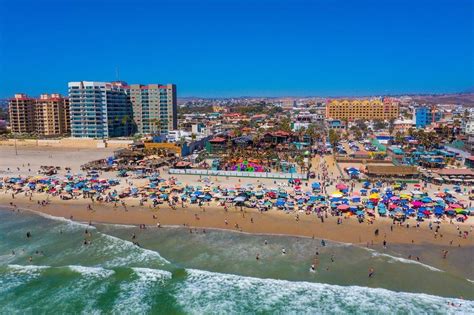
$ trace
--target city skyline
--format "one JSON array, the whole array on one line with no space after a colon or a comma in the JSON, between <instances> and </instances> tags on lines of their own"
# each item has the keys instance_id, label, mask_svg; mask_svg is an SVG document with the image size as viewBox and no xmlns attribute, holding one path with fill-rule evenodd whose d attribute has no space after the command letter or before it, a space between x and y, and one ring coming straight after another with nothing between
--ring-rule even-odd
<instances>
[{"instance_id":1,"label":"city skyline","mask_svg":"<svg viewBox=\"0 0 474 315\"><path fill-rule=\"evenodd\" d=\"M171 82L180 87L179 97L216 97L261 96L274 97L295 96L358 96L373 95L463 92L474 88L473 41L465 40L473 37L472 2L468 0L452 1L380 1L364 0L356 4L339 1L319 1L308 4L301 1L229 1L222 3L214 0L196 1L162 1L155 3L140 1L131 5L127 2L102 0L97 2L83 1L72 6L62 1L49 0L38 3L26 0L12 2L0 1L0 98L8 98L17 93L36 95L44 92L67 94L67 81L113 81L118 79L130 82ZM18 43L28 43L28 49L16 49Z\"/></svg>"}]
</instances>

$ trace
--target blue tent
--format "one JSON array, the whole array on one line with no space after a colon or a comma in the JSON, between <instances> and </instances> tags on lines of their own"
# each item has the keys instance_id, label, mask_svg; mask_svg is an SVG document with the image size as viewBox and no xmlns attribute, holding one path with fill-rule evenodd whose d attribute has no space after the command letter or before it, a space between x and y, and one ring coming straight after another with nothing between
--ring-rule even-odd
<instances>
[{"instance_id":1,"label":"blue tent","mask_svg":"<svg viewBox=\"0 0 474 315\"><path fill-rule=\"evenodd\" d=\"M313 182L311 187L313 188L311 189L320 189L321 186L320 183L316 182Z\"/></svg>"}]
</instances>

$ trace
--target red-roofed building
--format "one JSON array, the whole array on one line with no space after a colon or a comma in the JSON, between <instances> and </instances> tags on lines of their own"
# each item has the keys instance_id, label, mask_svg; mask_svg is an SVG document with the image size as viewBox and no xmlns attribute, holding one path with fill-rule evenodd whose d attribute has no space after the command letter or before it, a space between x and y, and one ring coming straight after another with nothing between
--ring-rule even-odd
<instances>
[{"instance_id":1,"label":"red-roofed building","mask_svg":"<svg viewBox=\"0 0 474 315\"><path fill-rule=\"evenodd\" d=\"M220 153L225 151L227 146L227 141L225 138L217 136L209 140L206 144L206 149L208 153L213 154Z\"/></svg>"},{"instance_id":2,"label":"red-roofed building","mask_svg":"<svg viewBox=\"0 0 474 315\"><path fill-rule=\"evenodd\" d=\"M278 144L285 143L291 140L291 133L279 130L274 132L264 134L263 139L264 143L269 143Z\"/></svg>"},{"instance_id":3,"label":"red-roofed building","mask_svg":"<svg viewBox=\"0 0 474 315\"><path fill-rule=\"evenodd\" d=\"M247 116L239 113L227 113L223 115L223 120L229 123L237 123L241 121L248 120L249 120Z\"/></svg>"}]
</instances>

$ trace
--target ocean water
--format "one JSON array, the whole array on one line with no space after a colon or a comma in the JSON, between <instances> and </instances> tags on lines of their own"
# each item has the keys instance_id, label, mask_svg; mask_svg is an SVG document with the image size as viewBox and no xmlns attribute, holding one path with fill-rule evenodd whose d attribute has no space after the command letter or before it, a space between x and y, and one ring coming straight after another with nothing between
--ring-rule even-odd
<instances>
[{"instance_id":1,"label":"ocean water","mask_svg":"<svg viewBox=\"0 0 474 315\"><path fill-rule=\"evenodd\" d=\"M113 225L92 226L30 213L15 213L0 209L0 313L5 314L100 314L104 313L123 314L316 314L474 314L474 283L461 274L443 268L398 257L393 253L330 242L323 247L320 240L292 237L256 235L201 229L193 232L179 227L139 229L133 226ZM317 251L319 264L316 272L310 272L310 266L315 260ZM368 279L368 267L375 270L375 276ZM92 242L84 246L85 238ZM28 231L32 237L25 237ZM132 241L139 242L139 248Z\"/></svg>"}]
</instances>

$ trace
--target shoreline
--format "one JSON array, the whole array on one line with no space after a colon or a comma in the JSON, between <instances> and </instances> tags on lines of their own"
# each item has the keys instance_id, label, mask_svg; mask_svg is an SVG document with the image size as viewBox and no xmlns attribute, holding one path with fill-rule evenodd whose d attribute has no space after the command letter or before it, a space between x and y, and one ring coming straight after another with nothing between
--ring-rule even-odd
<instances>
[{"instance_id":1,"label":"shoreline","mask_svg":"<svg viewBox=\"0 0 474 315\"><path fill-rule=\"evenodd\" d=\"M143 224L152 227L156 227L158 223L163 227L172 226L190 229L212 229L257 235L268 235L311 238L323 239L334 242L366 247L382 246L384 240L389 244L427 244L452 247L465 246L474 246L474 240L470 234L468 238L459 237L457 227L472 234L472 225L443 223L436 239L434 230L429 230L427 222L423 222L420 227L416 228L414 220L410 220L411 227L392 225L392 220L385 218L378 218L373 224L359 223L355 217L343 217L343 224L337 224L337 219L342 217L332 217L325 218L323 223L314 215L299 214L299 221L296 220L296 213L287 213L277 210L272 210L261 213L257 210L247 208L243 211L230 207L227 213L221 208L211 205L205 207L205 211L194 205L183 208L178 207L174 210L163 205L158 209L131 204L125 210L120 206L114 208L112 204L100 203L96 202L93 206L93 210L87 210L88 200L84 199L64 201L57 198L50 199L50 204L43 206L37 205L37 200L41 200L42 195L37 195L30 201L26 197L17 195L14 200L5 195L0 195L0 206L13 210L9 203L13 202L17 208L33 212L39 215L44 214L73 221L83 224L95 223L100 224L112 224L136 226ZM376 229L380 230L378 237L373 233Z\"/></svg>"}]
</instances>

